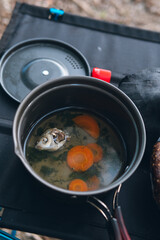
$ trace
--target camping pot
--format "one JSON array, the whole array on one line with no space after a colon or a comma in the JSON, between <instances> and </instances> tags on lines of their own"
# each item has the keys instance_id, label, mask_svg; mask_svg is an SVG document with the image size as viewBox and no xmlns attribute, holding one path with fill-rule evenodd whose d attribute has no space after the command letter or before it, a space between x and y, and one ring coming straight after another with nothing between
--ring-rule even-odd
<instances>
[{"instance_id":1,"label":"camping pot","mask_svg":"<svg viewBox=\"0 0 160 240\"><path fill-rule=\"evenodd\" d=\"M46 82L33 89L24 99L20 104L15 115L13 126L13 135L15 152L31 175L36 178L39 182L53 190L63 195L74 196L86 196L104 193L118 186L125 181L132 175L139 165L142 159L145 150L146 138L145 128L143 120L136 106L128 96L116 87L111 84L98 79L86 76L68 76ZM124 170L119 177L105 187L97 190L82 192L66 190L49 183L36 174L25 157L24 146L27 136L35 124L41 119L48 114L61 109L69 108L71 107L80 108L91 111L96 114L110 120L118 130L124 142L127 157Z\"/></svg>"}]
</instances>

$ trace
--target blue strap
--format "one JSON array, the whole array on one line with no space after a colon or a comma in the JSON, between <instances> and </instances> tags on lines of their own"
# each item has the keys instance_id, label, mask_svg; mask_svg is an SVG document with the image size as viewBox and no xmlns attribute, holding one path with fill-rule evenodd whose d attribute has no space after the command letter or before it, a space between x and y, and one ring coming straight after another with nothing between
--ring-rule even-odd
<instances>
[{"instance_id":1,"label":"blue strap","mask_svg":"<svg viewBox=\"0 0 160 240\"><path fill-rule=\"evenodd\" d=\"M16 237L16 230L12 230L11 236L14 237Z\"/></svg>"},{"instance_id":2,"label":"blue strap","mask_svg":"<svg viewBox=\"0 0 160 240\"><path fill-rule=\"evenodd\" d=\"M57 21L59 17L63 16L64 12L63 10L54 8L50 8L50 12L53 16L55 21L56 20Z\"/></svg>"},{"instance_id":3,"label":"blue strap","mask_svg":"<svg viewBox=\"0 0 160 240\"><path fill-rule=\"evenodd\" d=\"M0 213L2 211L2 207L0 207ZM0 216L0 222L2 220L2 216Z\"/></svg>"},{"instance_id":4,"label":"blue strap","mask_svg":"<svg viewBox=\"0 0 160 240\"><path fill-rule=\"evenodd\" d=\"M21 240L16 237L15 236L15 231L12 231L13 234L11 235L1 230L0 231L0 240Z\"/></svg>"},{"instance_id":5,"label":"blue strap","mask_svg":"<svg viewBox=\"0 0 160 240\"><path fill-rule=\"evenodd\" d=\"M11 234L9 234L4 231L0 230L0 240L18 240L20 239L16 238L16 230L12 230ZM0 207L0 211L4 208ZM0 215L0 220L1 222L2 218Z\"/></svg>"}]
</instances>

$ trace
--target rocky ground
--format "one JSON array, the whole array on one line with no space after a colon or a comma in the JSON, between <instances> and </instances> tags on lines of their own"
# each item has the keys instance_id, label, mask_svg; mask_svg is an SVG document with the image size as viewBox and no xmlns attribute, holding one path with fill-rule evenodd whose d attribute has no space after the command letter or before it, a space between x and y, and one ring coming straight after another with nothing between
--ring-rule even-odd
<instances>
[{"instance_id":1,"label":"rocky ground","mask_svg":"<svg viewBox=\"0 0 160 240\"><path fill-rule=\"evenodd\" d=\"M19 2L25 2L29 4L40 6L48 8L53 7L62 9L67 12L83 16L85 16L101 20L112 22L145 29L160 32L160 1L156 0L19 0ZM0 0L0 37L1 37L6 27L9 22L16 0ZM34 234L26 233L18 231L16 236L23 240L53 240L53 238L43 236L39 236ZM10 232L10 231L11 230L4 230Z\"/></svg>"}]
</instances>

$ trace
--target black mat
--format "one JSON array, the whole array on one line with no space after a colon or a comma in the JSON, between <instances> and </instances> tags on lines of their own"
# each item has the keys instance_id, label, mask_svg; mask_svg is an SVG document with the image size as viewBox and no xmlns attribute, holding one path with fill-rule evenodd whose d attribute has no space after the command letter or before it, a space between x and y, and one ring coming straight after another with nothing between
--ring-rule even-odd
<instances>
[{"instance_id":1,"label":"black mat","mask_svg":"<svg viewBox=\"0 0 160 240\"><path fill-rule=\"evenodd\" d=\"M150 67L158 68L160 65L160 37L159 33L141 30L118 25L81 17L65 13L63 17L58 20L48 19L49 13L48 9L17 3L10 22L0 42L0 55L2 56L7 49L20 41L32 38L46 37L61 40L71 44L84 54L91 67L98 67L108 69L119 74L120 88L128 94L136 103L143 115L147 130L147 148L141 164L132 177L123 184L120 196L120 202L127 227L132 239L137 240L160 240L160 214L154 202L152 197L149 168L149 163L153 145L160 134L160 126L158 130L159 116L159 110L158 99L152 104L153 98L146 94L147 101L143 103L144 99L140 94L136 99L137 87L134 87L138 80L125 78L121 82L121 75L125 76ZM110 239L108 232L108 226L103 218L96 210L89 206L84 202L71 204L68 200L59 200L55 194L44 188L25 170L20 161L14 154L13 143L10 124L14 117L18 104L7 95L0 86L0 164L1 168L0 181L0 206L6 207L1 221L0 226L27 231L70 240L82 239L95 240L103 240ZM111 201L112 191L100 197L111 206ZM139 79L139 85L143 85ZM155 88L160 92L156 84ZM151 79L151 86L154 79ZM146 109L146 102L148 106Z\"/></svg>"}]
</instances>

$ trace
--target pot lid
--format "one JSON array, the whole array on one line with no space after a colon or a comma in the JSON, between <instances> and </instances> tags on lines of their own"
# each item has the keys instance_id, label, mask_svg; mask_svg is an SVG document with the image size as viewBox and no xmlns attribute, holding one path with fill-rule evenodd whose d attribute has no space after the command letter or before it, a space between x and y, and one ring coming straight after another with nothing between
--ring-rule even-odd
<instances>
[{"instance_id":1,"label":"pot lid","mask_svg":"<svg viewBox=\"0 0 160 240\"><path fill-rule=\"evenodd\" d=\"M58 40L46 39L34 39L32 40L28 40L15 45L8 50L2 57L0 67L1 67L0 78L1 84L3 88L7 93L10 96L17 101L21 102L24 98L32 89L45 82L51 80L56 79L63 76L88 76L90 73L90 68L88 63L84 56L75 48L68 44Z\"/></svg>"}]
</instances>

